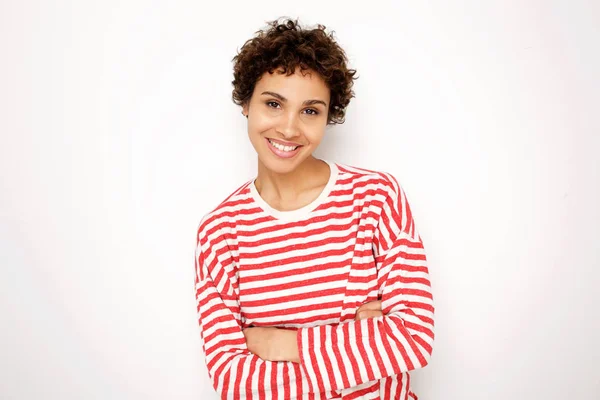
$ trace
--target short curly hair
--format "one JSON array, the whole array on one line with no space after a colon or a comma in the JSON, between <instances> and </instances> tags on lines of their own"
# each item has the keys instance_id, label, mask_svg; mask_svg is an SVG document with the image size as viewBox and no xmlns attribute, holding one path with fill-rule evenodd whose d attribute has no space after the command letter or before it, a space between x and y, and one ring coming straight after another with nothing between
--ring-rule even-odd
<instances>
[{"instance_id":1,"label":"short curly hair","mask_svg":"<svg viewBox=\"0 0 600 400\"><path fill-rule=\"evenodd\" d=\"M268 22L269 29L257 31L255 37L247 41L232 60L234 64L234 74L232 98L235 104L243 105L249 102L257 82L266 71L272 73L277 70L289 76L293 74L298 67L300 71L311 70L316 71L322 78L330 90L330 101L327 124L342 124L345 119L346 108L354 94L352 90L353 80L357 79L356 70L347 68L347 55L334 39L334 32L326 33L325 26L319 24L313 29L305 29L300 27L297 20L287 19L281 21L277 20Z\"/></svg>"}]
</instances>

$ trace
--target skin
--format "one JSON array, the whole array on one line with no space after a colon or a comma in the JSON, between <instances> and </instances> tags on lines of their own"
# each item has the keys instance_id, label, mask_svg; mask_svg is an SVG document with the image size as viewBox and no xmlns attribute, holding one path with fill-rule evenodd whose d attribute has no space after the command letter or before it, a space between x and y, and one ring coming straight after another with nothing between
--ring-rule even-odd
<instances>
[{"instance_id":1,"label":"skin","mask_svg":"<svg viewBox=\"0 0 600 400\"><path fill-rule=\"evenodd\" d=\"M255 185L262 198L275 209L286 211L299 208L317 198L328 181L330 173L328 165L323 161L315 158L312 154L321 142L325 134L330 96L330 90L320 76L316 72L307 71L301 72L298 67L293 75L287 76L276 71L272 74L266 72L257 82L251 98L243 107L243 114L248 116L248 136L258 155L258 172ZM266 138L301 145L299 152L293 158L283 159L272 153Z\"/></svg>"},{"instance_id":2,"label":"skin","mask_svg":"<svg viewBox=\"0 0 600 400\"><path fill-rule=\"evenodd\" d=\"M330 175L329 166L324 161L314 158L313 153L325 135L330 97L330 91L323 79L315 71L301 71L297 68L294 74L287 76L276 71L272 74L267 72L257 81L252 96L243 106L242 113L248 117L248 136L258 155L258 174L254 184L262 198L272 207L281 211L287 211L300 208L316 199L325 187ZM251 327L243 330L249 350L264 360L300 362L295 330L270 327ZM291 143L302 146L294 157L285 159L277 156L269 149L267 139ZM361 305L357 310L355 320L382 316L380 300Z\"/></svg>"}]
</instances>

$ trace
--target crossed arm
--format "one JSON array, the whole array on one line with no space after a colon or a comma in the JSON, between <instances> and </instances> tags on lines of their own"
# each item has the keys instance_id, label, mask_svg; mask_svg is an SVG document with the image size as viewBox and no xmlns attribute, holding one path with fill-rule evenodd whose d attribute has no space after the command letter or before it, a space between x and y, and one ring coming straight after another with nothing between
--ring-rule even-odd
<instances>
[{"instance_id":1,"label":"crossed arm","mask_svg":"<svg viewBox=\"0 0 600 400\"><path fill-rule=\"evenodd\" d=\"M381 295L381 318L370 318L360 312L356 321L347 321L343 323L300 328L296 331L274 328L254 328L242 329L238 296L224 268L214 258L201 261L196 283L202 337L206 363L214 388L224 397L238 398L260 393L294 389L299 393L322 393L355 387L362 384L423 367L429 363L434 337L433 307L427 268L421 241L401 233L385 255L380 257Z\"/></svg>"},{"instance_id":2,"label":"crossed arm","mask_svg":"<svg viewBox=\"0 0 600 400\"><path fill-rule=\"evenodd\" d=\"M247 345L249 351L265 361L287 361L300 363L300 357L297 342L297 335L296 331L271 327L250 327L243 330ZM357 309L355 320L357 321L368 318L373 318L383 316L381 308L381 301L373 301L364 304Z\"/></svg>"},{"instance_id":3,"label":"crossed arm","mask_svg":"<svg viewBox=\"0 0 600 400\"><path fill-rule=\"evenodd\" d=\"M434 309L426 258L422 242L416 231L406 198L396 184L394 192L385 198L373 242L373 254L377 263L381 301L359 307L354 321L300 328L296 331L264 327L243 329L238 289L232 260L228 256L227 244L216 246L204 235L199 235L196 259L196 293L203 346L207 368L214 387L223 398L241 398L269 392L273 398L283 391L284 397L306 393L323 393L357 387L362 384L423 367L428 364L433 349L434 333Z\"/></svg>"}]
</instances>

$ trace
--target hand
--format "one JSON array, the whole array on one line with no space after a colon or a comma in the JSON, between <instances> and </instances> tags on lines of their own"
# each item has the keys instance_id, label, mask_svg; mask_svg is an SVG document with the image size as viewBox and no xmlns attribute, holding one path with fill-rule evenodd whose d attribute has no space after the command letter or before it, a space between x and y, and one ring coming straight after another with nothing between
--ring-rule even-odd
<instances>
[{"instance_id":1,"label":"hand","mask_svg":"<svg viewBox=\"0 0 600 400\"><path fill-rule=\"evenodd\" d=\"M269 345L274 328L270 327L251 327L242 330L245 337L247 346L250 351L264 360L268 359L270 354L269 350L270 346Z\"/></svg>"},{"instance_id":2,"label":"hand","mask_svg":"<svg viewBox=\"0 0 600 400\"><path fill-rule=\"evenodd\" d=\"M297 332L293 330L281 329L273 327L251 327L243 330L243 331L249 351L266 361L285 361L300 362L297 343L296 341Z\"/></svg>"},{"instance_id":3,"label":"hand","mask_svg":"<svg viewBox=\"0 0 600 400\"><path fill-rule=\"evenodd\" d=\"M381 301L371 301L360 306L357 310L355 318L356 321L368 318L373 318L380 317L384 315L382 312Z\"/></svg>"}]
</instances>

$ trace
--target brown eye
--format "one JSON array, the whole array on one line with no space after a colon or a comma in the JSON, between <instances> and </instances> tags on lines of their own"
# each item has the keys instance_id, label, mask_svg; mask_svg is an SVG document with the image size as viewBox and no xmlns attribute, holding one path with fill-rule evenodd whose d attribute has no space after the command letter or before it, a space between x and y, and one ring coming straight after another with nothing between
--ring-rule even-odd
<instances>
[{"instance_id":1,"label":"brown eye","mask_svg":"<svg viewBox=\"0 0 600 400\"><path fill-rule=\"evenodd\" d=\"M313 115L317 115L320 113L317 110L313 109L306 109L308 110L304 110L308 113L306 114Z\"/></svg>"},{"instance_id":2,"label":"brown eye","mask_svg":"<svg viewBox=\"0 0 600 400\"><path fill-rule=\"evenodd\" d=\"M272 101L268 101L266 104L270 107L272 108L276 108L280 105L276 102Z\"/></svg>"}]
</instances>

